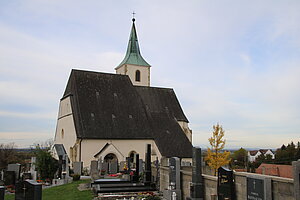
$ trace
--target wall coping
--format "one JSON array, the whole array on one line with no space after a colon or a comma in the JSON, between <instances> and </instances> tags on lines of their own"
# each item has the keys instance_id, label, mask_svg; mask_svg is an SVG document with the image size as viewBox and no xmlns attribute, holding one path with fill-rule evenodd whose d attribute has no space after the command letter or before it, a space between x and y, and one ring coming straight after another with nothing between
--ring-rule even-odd
<instances>
[{"instance_id":1,"label":"wall coping","mask_svg":"<svg viewBox=\"0 0 300 200\"><path fill-rule=\"evenodd\" d=\"M289 183L293 183L294 181L293 179L289 178L281 177L266 175L254 173L242 172L235 172L233 173L237 176L243 176L247 177L248 176L252 176L254 175L267 178L271 178L273 182L274 181L277 181Z\"/></svg>"}]
</instances>

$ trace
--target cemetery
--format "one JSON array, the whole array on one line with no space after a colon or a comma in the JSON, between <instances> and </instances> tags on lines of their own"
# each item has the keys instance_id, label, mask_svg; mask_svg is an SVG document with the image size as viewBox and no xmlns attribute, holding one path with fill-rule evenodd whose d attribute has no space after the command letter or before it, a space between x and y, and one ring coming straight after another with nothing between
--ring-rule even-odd
<instances>
[{"instance_id":1,"label":"cemetery","mask_svg":"<svg viewBox=\"0 0 300 200\"><path fill-rule=\"evenodd\" d=\"M6 170L1 172L0 191L0 199L8 199L4 196L11 197L9 194L14 193L14 199L32 199L37 200L42 199L43 193L49 194L48 191L71 186L77 189L79 183L84 183L83 187L87 195L92 199L128 199L153 198L169 200L181 199L196 200L201 199L212 200L217 199L221 200L230 199L230 200L259 199L266 200L273 199L300 200L300 160L293 162L293 179L242 172L236 172L223 167L218 168L218 176L207 175L202 173L203 165L200 148L193 148L193 158L192 163L182 162L178 157L165 158L153 161L151 159L151 146L149 143L146 147L145 161L139 158L139 154L135 154L133 158L128 157L125 162L107 162L101 159L91 161L90 170L90 175L86 181L75 183L70 174L70 167L67 155L61 156L61 160L58 161L59 165L56 176L52 181L40 183L37 181L38 175L35 166L36 158L32 156L30 166L25 167L27 171L21 172L21 168L20 164L9 164ZM82 162L74 162L72 168L74 173L83 175Z\"/></svg>"},{"instance_id":2,"label":"cemetery","mask_svg":"<svg viewBox=\"0 0 300 200\"><path fill-rule=\"evenodd\" d=\"M193 148L193 158L192 163L181 162L178 157L164 158L160 160L151 161L151 146L149 143L146 148L145 162L139 158L139 154L135 154L133 158L128 157L125 162L106 162L101 158L91 161L90 170L90 177L84 181L85 185L83 189L96 199L137 199L143 197L162 199L168 200L183 199L195 200L202 199L237 200L250 199L263 199L261 200L278 199L300 199L300 160L293 162L293 179L242 172L236 172L223 167L218 168L218 176L207 175L202 173L203 163L200 148ZM70 184L75 187L70 174L70 168L67 155L63 155L58 162L59 166L56 174L56 178L48 183L39 183L37 179L38 173L35 168L36 158L32 156L30 166L26 171L21 172L21 168L20 164L9 164L6 171L1 172L0 200L5 199L5 195L14 194L15 199L32 199L37 200L42 199L43 192L60 187L69 187ZM77 162L72 164L74 173L82 175L82 162Z\"/></svg>"}]
</instances>

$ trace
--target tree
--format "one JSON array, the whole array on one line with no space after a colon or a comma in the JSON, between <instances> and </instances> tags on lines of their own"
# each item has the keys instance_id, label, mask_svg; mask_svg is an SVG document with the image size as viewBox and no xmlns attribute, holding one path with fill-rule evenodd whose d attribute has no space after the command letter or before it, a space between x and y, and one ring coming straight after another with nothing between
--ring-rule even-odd
<instances>
[{"instance_id":1,"label":"tree","mask_svg":"<svg viewBox=\"0 0 300 200\"><path fill-rule=\"evenodd\" d=\"M231 160L231 166L234 168L239 168L243 167L242 168L246 167L247 163L247 151L245 149L241 148L239 150L232 152L234 153L230 156Z\"/></svg>"},{"instance_id":2,"label":"tree","mask_svg":"<svg viewBox=\"0 0 300 200\"><path fill-rule=\"evenodd\" d=\"M42 145L35 145L34 153L36 157L36 167L41 179L44 180L50 178L48 179L53 179L56 172L58 168L58 161L52 157L52 156L49 150L50 150L50 146L43 147Z\"/></svg>"},{"instance_id":3,"label":"tree","mask_svg":"<svg viewBox=\"0 0 300 200\"><path fill-rule=\"evenodd\" d=\"M0 170L5 169L6 169L8 164L12 163L16 160L16 156L15 147L14 143L10 143L8 144L0 144Z\"/></svg>"},{"instance_id":4,"label":"tree","mask_svg":"<svg viewBox=\"0 0 300 200\"><path fill-rule=\"evenodd\" d=\"M211 146L211 148L208 148L207 153L207 157L206 155L205 159L210 167L214 170L215 174L216 176L217 174L217 169L220 167L228 164L230 160L229 158L230 152L224 151L222 152L223 148L224 149L226 141L227 140L223 139L225 131L223 129L219 124L213 126L213 130L212 137L208 139Z\"/></svg>"}]
</instances>

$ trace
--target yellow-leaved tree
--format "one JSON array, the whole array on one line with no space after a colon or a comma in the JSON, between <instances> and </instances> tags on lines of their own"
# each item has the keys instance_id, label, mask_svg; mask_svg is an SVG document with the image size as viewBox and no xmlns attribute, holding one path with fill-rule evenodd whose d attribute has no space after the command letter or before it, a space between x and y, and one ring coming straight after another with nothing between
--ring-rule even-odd
<instances>
[{"instance_id":1,"label":"yellow-leaved tree","mask_svg":"<svg viewBox=\"0 0 300 200\"><path fill-rule=\"evenodd\" d=\"M215 175L217 175L217 171L219 167L223 166L228 164L230 160L229 156L230 154L230 152L225 151L221 151L224 149L226 141L227 140L223 139L225 131L223 129L219 124L213 126L214 131L213 132L212 137L208 139L211 146L211 148L208 148L207 153L207 157L206 155L205 159L210 167L211 168L214 170Z\"/></svg>"}]
</instances>

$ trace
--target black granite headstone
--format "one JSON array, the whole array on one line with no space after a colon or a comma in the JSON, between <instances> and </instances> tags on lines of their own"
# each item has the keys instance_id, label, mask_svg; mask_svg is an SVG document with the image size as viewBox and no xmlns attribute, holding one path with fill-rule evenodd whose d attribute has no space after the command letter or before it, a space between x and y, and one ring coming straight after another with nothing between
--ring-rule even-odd
<instances>
[{"instance_id":1,"label":"black granite headstone","mask_svg":"<svg viewBox=\"0 0 300 200\"><path fill-rule=\"evenodd\" d=\"M151 172L151 144L147 144L146 148L145 161L145 180L144 178L145 185L150 185L151 181L151 175L152 177Z\"/></svg>"},{"instance_id":2,"label":"black granite headstone","mask_svg":"<svg viewBox=\"0 0 300 200\"><path fill-rule=\"evenodd\" d=\"M192 167L192 181L190 189L191 198L189 199L198 200L203 200L204 198L204 181L202 175L202 165L201 160L202 162L201 155L201 148L193 147Z\"/></svg>"},{"instance_id":3,"label":"black granite headstone","mask_svg":"<svg viewBox=\"0 0 300 200\"><path fill-rule=\"evenodd\" d=\"M225 198L229 200L235 200L235 186L233 174L233 171L222 167L221 166L218 170L218 183L217 187L218 195L218 200L224 200Z\"/></svg>"},{"instance_id":4,"label":"black granite headstone","mask_svg":"<svg viewBox=\"0 0 300 200\"><path fill-rule=\"evenodd\" d=\"M138 182L139 180L139 154L135 154L135 160L134 158L135 162L135 170L134 174L133 179L134 182Z\"/></svg>"},{"instance_id":5,"label":"black granite headstone","mask_svg":"<svg viewBox=\"0 0 300 200\"><path fill-rule=\"evenodd\" d=\"M16 181L16 175L14 171L5 171L4 174L4 185L15 185Z\"/></svg>"},{"instance_id":6,"label":"black granite headstone","mask_svg":"<svg viewBox=\"0 0 300 200\"><path fill-rule=\"evenodd\" d=\"M127 170L130 174L131 166L131 158L130 157L126 157Z\"/></svg>"},{"instance_id":7,"label":"black granite headstone","mask_svg":"<svg viewBox=\"0 0 300 200\"><path fill-rule=\"evenodd\" d=\"M28 180L24 181L21 181L16 184L15 191L15 200L41 200L42 198L42 184L36 182L32 180Z\"/></svg>"},{"instance_id":8,"label":"black granite headstone","mask_svg":"<svg viewBox=\"0 0 300 200\"><path fill-rule=\"evenodd\" d=\"M4 186L0 186L0 200L4 200L5 191L5 187Z\"/></svg>"}]
</instances>

